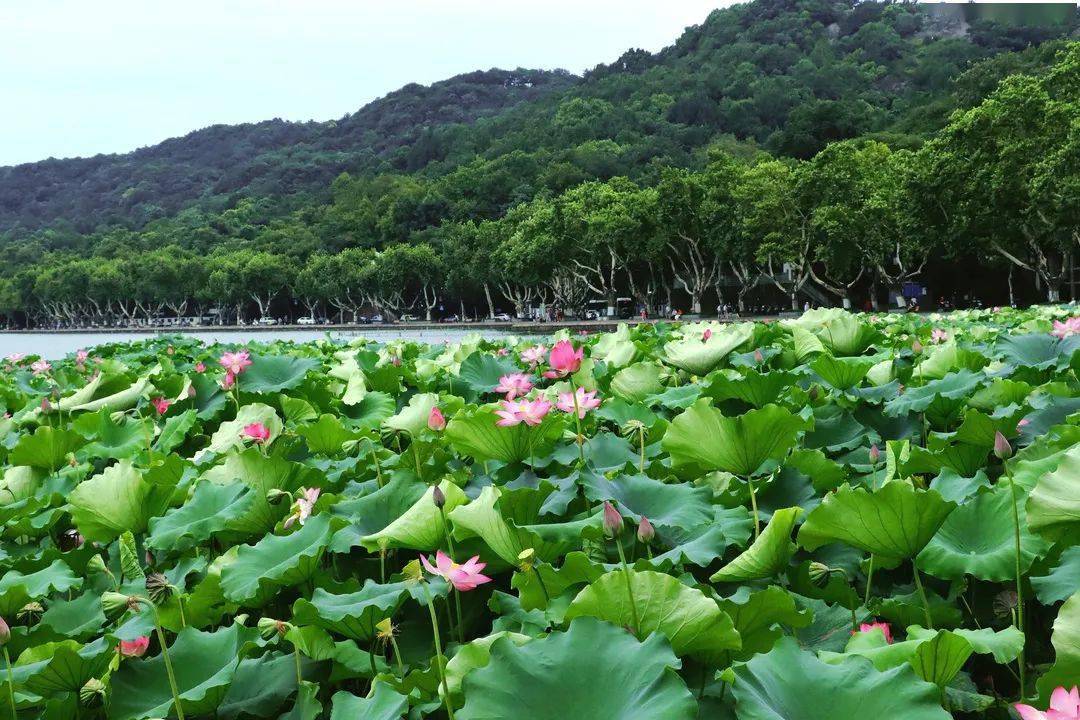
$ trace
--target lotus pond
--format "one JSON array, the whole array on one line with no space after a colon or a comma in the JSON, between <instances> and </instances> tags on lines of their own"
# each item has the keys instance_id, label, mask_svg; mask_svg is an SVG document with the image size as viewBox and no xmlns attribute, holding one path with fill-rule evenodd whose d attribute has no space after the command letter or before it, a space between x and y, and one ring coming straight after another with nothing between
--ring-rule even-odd
<instances>
[{"instance_id":1,"label":"lotus pond","mask_svg":"<svg viewBox=\"0 0 1080 720\"><path fill-rule=\"evenodd\" d=\"M0 524L0 718L420 718L565 720L983 718L1036 717L1075 718L1078 705L1068 691L1080 678L1080 328L1067 307L931 316L865 316L824 309L778 323L656 325L544 341L470 338L448 345L358 340L211 346L182 337L103 346L60 360L9 356L0 385Z\"/></svg>"}]
</instances>

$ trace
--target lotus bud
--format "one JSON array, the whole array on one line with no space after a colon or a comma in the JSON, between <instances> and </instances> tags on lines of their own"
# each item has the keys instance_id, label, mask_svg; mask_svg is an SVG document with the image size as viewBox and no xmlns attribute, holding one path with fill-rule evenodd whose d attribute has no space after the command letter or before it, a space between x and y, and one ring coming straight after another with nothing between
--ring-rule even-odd
<instances>
[{"instance_id":1,"label":"lotus bud","mask_svg":"<svg viewBox=\"0 0 1080 720\"><path fill-rule=\"evenodd\" d=\"M104 702L106 695L106 686L99 678L90 678L82 687L79 691L79 701L85 707L92 708L101 706Z\"/></svg>"},{"instance_id":2,"label":"lotus bud","mask_svg":"<svg viewBox=\"0 0 1080 720\"><path fill-rule=\"evenodd\" d=\"M644 516L642 516L639 522L637 532L637 537L639 541L645 544L649 544L655 536L655 530L649 520Z\"/></svg>"},{"instance_id":3,"label":"lotus bud","mask_svg":"<svg viewBox=\"0 0 1080 720\"><path fill-rule=\"evenodd\" d=\"M764 358L762 353L760 349L755 349L753 357L756 363L760 364L764 362Z\"/></svg>"},{"instance_id":4,"label":"lotus bud","mask_svg":"<svg viewBox=\"0 0 1080 720\"><path fill-rule=\"evenodd\" d=\"M145 582L145 586L150 599L155 605L160 605L167 601L172 594L173 590L173 586L169 584L167 577L163 573L154 572L147 576Z\"/></svg>"},{"instance_id":5,"label":"lotus bud","mask_svg":"<svg viewBox=\"0 0 1080 720\"><path fill-rule=\"evenodd\" d=\"M436 485L433 490L432 495L432 500L437 508L441 509L445 506L446 500L446 496L439 486Z\"/></svg>"},{"instance_id":6,"label":"lotus bud","mask_svg":"<svg viewBox=\"0 0 1080 720\"><path fill-rule=\"evenodd\" d=\"M40 407L42 413L49 413L52 407L47 397L42 397Z\"/></svg>"},{"instance_id":7,"label":"lotus bud","mask_svg":"<svg viewBox=\"0 0 1080 720\"><path fill-rule=\"evenodd\" d=\"M605 501L603 505L603 526L605 534L611 537L615 537L619 535L623 527L623 518L613 505L609 501Z\"/></svg>"},{"instance_id":8,"label":"lotus bud","mask_svg":"<svg viewBox=\"0 0 1080 720\"><path fill-rule=\"evenodd\" d=\"M701 339L702 343L707 342L713 336L712 330L707 328L703 333Z\"/></svg>"},{"instance_id":9,"label":"lotus bud","mask_svg":"<svg viewBox=\"0 0 1080 720\"><path fill-rule=\"evenodd\" d=\"M405 565L402 571L402 573L406 581L411 581L415 582L423 580L423 569L418 559L414 559Z\"/></svg>"},{"instance_id":10,"label":"lotus bud","mask_svg":"<svg viewBox=\"0 0 1080 720\"><path fill-rule=\"evenodd\" d=\"M438 406L431 408L427 422L428 428L436 432L440 432L445 429L447 423L444 415Z\"/></svg>"},{"instance_id":11,"label":"lotus bud","mask_svg":"<svg viewBox=\"0 0 1080 720\"><path fill-rule=\"evenodd\" d=\"M102 594L101 599L102 608L104 613L107 617L115 617L128 610L137 612L139 608L139 599L135 596L131 596L121 593L109 591Z\"/></svg>"},{"instance_id":12,"label":"lotus bud","mask_svg":"<svg viewBox=\"0 0 1080 720\"><path fill-rule=\"evenodd\" d=\"M535 559L535 550L532 548L527 548L518 554L519 567L522 572L528 572L533 568Z\"/></svg>"},{"instance_id":13,"label":"lotus bud","mask_svg":"<svg viewBox=\"0 0 1080 720\"><path fill-rule=\"evenodd\" d=\"M259 632L263 639L268 640L272 639L275 635L283 637L293 626L287 622L267 617L263 617L258 620L257 627Z\"/></svg>"},{"instance_id":14,"label":"lotus bud","mask_svg":"<svg viewBox=\"0 0 1080 720\"><path fill-rule=\"evenodd\" d=\"M4 619L0 616L0 646L6 645L10 641L11 635L10 628Z\"/></svg>"},{"instance_id":15,"label":"lotus bud","mask_svg":"<svg viewBox=\"0 0 1080 720\"><path fill-rule=\"evenodd\" d=\"M828 583L832 573L832 569L820 562L812 561L809 566L808 574L811 583L819 588L824 588Z\"/></svg>"},{"instance_id":16,"label":"lotus bud","mask_svg":"<svg viewBox=\"0 0 1080 720\"><path fill-rule=\"evenodd\" d=\"M911 348L914 354L920 354L924 348L921 343L917 338L912 344Z\"/></svg>"},{"instance_id":17,"label":"lotus bud","mask_svg":"<svg viewBox=\"0 0 1080 720\"><path fill-rule=\"evenodd\" d=\"M819 387L815 384L809 388L808 397L811 402L815 402L819 396Z\"/></svg>"},{"instance_id":18,"label":"lotus bud","mask_svg":"<svg viewBox=\"0 0 1080 720\"><path fill-rule=\"evenodd\" d=\"M995 431L993 454L1000 460L1005 460L1012 456L1013 450L1007 439L1005 437L1000 431Z\"/></svg>"},{"instance_id":19,"label":"lotus bud","mask_svg":"<svg viewBox=\"0 0 1080 720\"><path fill-rule=\"evenodd\" d=\"M872 444L869 450L869 459L872 464L877 464L880 459L880 450L876 444Z\"/></svg>"}]
</instances>

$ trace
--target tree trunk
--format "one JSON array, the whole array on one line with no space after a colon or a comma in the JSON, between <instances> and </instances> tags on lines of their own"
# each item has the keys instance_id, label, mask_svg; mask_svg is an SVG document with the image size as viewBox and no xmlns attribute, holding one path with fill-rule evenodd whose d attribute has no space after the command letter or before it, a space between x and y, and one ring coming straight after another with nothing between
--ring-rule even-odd
<instances>
[{"instance_id":1,"label":"tree trunk","mask_svg":"<svg viewBox=\"0 0 1080 720\"><path fill-rule=\"evenodd\" d=\"M490 320L494 318L495 312L490 286L488 283L484 283L483 287L488 309L488 319Z\"/></svg>"}]
</instances>

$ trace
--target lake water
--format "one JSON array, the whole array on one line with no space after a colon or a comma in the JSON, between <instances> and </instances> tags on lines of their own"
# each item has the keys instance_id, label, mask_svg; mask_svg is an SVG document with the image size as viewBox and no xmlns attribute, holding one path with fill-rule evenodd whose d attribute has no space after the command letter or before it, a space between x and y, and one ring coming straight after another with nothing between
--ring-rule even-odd
<instances>
[{"instance_id":1,"label":"lake water","mask_svg":"<svg viewBox=\"0 0 1080 720\"><path fill-rule=\"evenodd\" d=\"M430 343L457 342L471 334L479 333L488 338L507 337L515 334L508 331L486 328L411 328L407 326L381 328L361 328L344 330L300 329L242 330L202 330L183 334L196 337L208 344L219 343L237 343L282 340L301 342L311 341L328 336L347 341L360 336L383 342L398 339L403 339ZM83 348L88 349L104 343L132 341L176 333L134 332L106 332L54 333L0 333L0 357L16 352L39 355L48 359L58 359Z\"/></svg>"}]
</instances>

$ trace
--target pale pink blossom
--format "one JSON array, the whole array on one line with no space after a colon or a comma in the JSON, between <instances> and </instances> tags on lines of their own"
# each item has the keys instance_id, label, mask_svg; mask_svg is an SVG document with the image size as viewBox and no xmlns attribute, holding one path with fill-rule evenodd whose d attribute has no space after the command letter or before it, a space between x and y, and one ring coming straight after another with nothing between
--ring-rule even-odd
<instances>
[{"instance_id":1,"label":"pale pink blossom","mask_svg":"<svg viewBox=\"0 0 1080 720\"><path fill-rule=\"evenodd\" d=\"M232 372L227 372L222 380L220 384L223 389L228 390L232 388L235 384L236 377Z\"/></svg>"},{"instance_id":2,"label":"pale pink blossom","mask_svg":"<svg viewBox=\"0 0 1080 720\"><path fill-rule=\"evenodd\" d=\"M589 411L598 408L601 404L601 400L597 396L596 391L585 391L584 388L578 387L573 393L569 392L560 393L556 405L558 409L564 412L572 414L576 412L579 419L583 419Z\"/></svg>"},{"instance_id":3,"label":"pale pink blossom","mask_svg":"<svg viewBox=\"0 0 1080 720\"><path fill-rule=\"evenodd\" d=\"M931 335L931 343L936 344L946 342L949 338L948 332L939 328L933 328Z\"/></svg>"},{"instance_id":4,"label":"pale pink blossom","mask_svg":"<svg viewBox=\"0 0 1080 720\"><path fill-rule=\"evenodd\" d=\"M505 394L507 400L514 400L525 395L533 388L533 384L529 376L524 373L511 373L500 377L498 385L493 389L497 392Z\"/></svg>"},{"instance_id":5,"label":"pale pink blossom","mask_svg":"<svg viewBox=\"0 0 1080 720\"><path fill-rule=\"evenodd\" d=\"M257 444L261 444L268 441L271 433L268 427L264 424L260 422L256 422L244 426L241 434L244 438L253 440Z\"/></svg>"},{"instance_id":6,"label":"pale pink blossom","mask_svg":"<svg viewBox=\"0 0 1080 720\"><path fill-rule=\"evenodd\" d=\"M7 355L5 359L10 363L14 364L18 364L25 359L26 353L16 352Z\"/></svg>"},{"instance_id":7,"label":"pale pink blossom","mask_svg":"<svg viewBox=\"0 0 1080 720\"><path fill-rule=\"evenodd\" d=\"M880 629L886 639L887 644L892 644L893 640L891 633L891 629L888 623L875 621L871 623L864 623L860 624L859 632L862 633L871 632L876 629Z\"/></svg>"},{"instance_id":8,"label":"pale pink blossom","mask_svg":"<svg viewBox=\"0 0 1080 720\"><path fill-rule=\"evenodd\" d=\"M76 364L80 366L84 365L89 357L89 353L84 349L81 349L76 352L75 360Z\"/></svg>"},{"instance_id":9,"label":"pale pink blossom","mask_svg":"<svg viewBox=\"0 0 1080 720\"><path fill-rule=\"evenodd\" d=\"M548 349L543 345L537 345L528 348L521 352L521 359L524 361L529 363L530 367L535 368L539 363L543 361Z\"/></svg>"},{"instance_id":10,"label":"pale pink blossom","mask_svg":"<svg viewBox=\"0 0 1080 720\"><path fill-rule=\"evenodd\" d=\"M200 361L195 364L194 368L195 372L201 374L205 372L206 368L205 364Z\"/></svg>"},{"instance_id":11,"label":"pale pink blossom","mask_svg":"<svg viewBox=\"0 0 1080 720\"><path fill-rule=\"evenodd\" d=\"M1049 708L1044 712L1040 711L1029 705L1018 703L1013 705L1023 720L1080 720L1080 692L1075 684L1070 690L1060 687L1056 688L1051 695Z\"/></svg>"},{"instance_id":12,"label":"pale pink blossom","mask_svg":"<svg viewBox=\"0 0 1080 720\"><path fill-rule=\"evenodd\" d=\"M312 513L315 504L321 493L321 488L308 488L303 490L301 496L294 503L292 512L286 519L283 524L283 528L287 529L297 522L302 526L304 525L306 520Z\"/></svg>"},{"instance_id":13,"label":"pale pink blossom","mask_svg":"<svg viewBox=\"0 0 1080 720\"><path fill-rule=\"evenodd\" d=\"M444 415L438 407L432 407L428 417L427 424L428 428L436 432L440 432L446 428L447 423Z\"/></svg>"},{"instance_id":14,"label":"pale pink blossom","mask_svg":"<svg viewBox=\"0 0 1080 720\"><path fill-rule=\"evenodd\" d=\"M52 368L51 364L47 360L39 359L31 364L31 369L35 375L40 375L48 373Z\"/></svg>"},{"instance_id":15,"label":"pale pink blossom","mask_svg":"<svg viewBox=\"0 0 1080 720\"><path fill-rule=\"evenodd\" d=\"M713 334L711 329L707 328L702 334L701 341L704 343L711 339Z\"/></svg>"},{"instance_id":16,"label":"pale pink blossom","mask_svg":"<svg viewBox=\"0 0 1080 720\"><path fill-rule=\"evenodd\" d=\"M482 584L488 583L492 579L480 573L487 565L478 561L480 556L474 556L463 564L455 563L443 550L438 550L436 554L436 562L433 567L425 555L421 555L420 559L424 567L429 573L442 577L449 582L460 592L470 591Z\"/></svg>"},{"instance_id":17,"label":"pale pink blossom","mask_svg":"<svg viewBox=\"0 0 1080 720\"><path fill-rule=\"evenodd\" d=\"M496 356L501 357L505 357L509 355L509 349L504 347L499 347L496 352Z\"/></svg>"},{"instance_id":18,"label":"pale pink blossom","mask_svg":"<svg viewBox=\"0 0 1080 720\"><path fill-rule=\"evenodd\" d=\"M1062 321L1054 321L1051 334L1060 339L1064 339L1073 335L1080 334L1080 316L1075 316Z\"/></svg>"},{"instance_id":19,"label":"pale pink blossom","mask_svg":"<svg viewBox=\"0 0 1080 720\"><path fill-rule=\"evenodd\" d=\"M1016 428L1017 432L1019 432L1025 427L1031 423L1027 418L1023 418L1018 421Z\"/></svg>"},{"instance_id":20,"label":"pale pink blossom","mask_svg":"<svg viewBox=\"0 0 1080 720\"><path fill-rule=\"evenodd\" d=\"M226 368L228 374L235 376L240 374L246 370L252 363L249 352L245 351L238 351L236 352L227 352L222 355L219 361L222 367Z\"/></svg>"},{"instance_id":21,"label":"pale pink blossom","mask_svg":"<svg viewBox=\"0 0 1080 720\"><path fill-rule=\"evenodd\" d=\"M134 640L128 641L120 640L118 647L118 651L122 657L142 657L146 652L149 646L149 636L139 636Z\"/></svg>"},{"instance_id":22,"label":"pale pink blossom","mask_svg":"<svg viewBox=\"0 0 1080 720\"><path fill-rule=\"evenodd\" d=\"M532 426L539 425L552 408L552 404L541 398L530 400L511 401L507 400L501 401L502 409L496 410L496 414L501 418L496 424L501 427L508 427L517 425L523 422L527 425Z\"/></svg>"},{"instance_id":23,"label":"pale pink blossom","mask_svg":"<svg viewBox=\"0 0 1080 720\"><path fill-rule=\"evenodd\" d=\"M581 365L583 358L583 348L574 348L573 343L567 340L561 340L554 345L549 356L549 364L552 369L544 373L544 378L562 378L577 372Z\"/></svg>"},{"instance_id":24,"label":"pale pink blossom","mask_svg":"<svg viewBox=\"0 0 1080 720\"><path fill-rule=\"evenodd\" d=\"M159 396L152 399L151 403L154 407L158 415L164 415L172 403L164 397Z\"/></svg>"}]
</instances>

